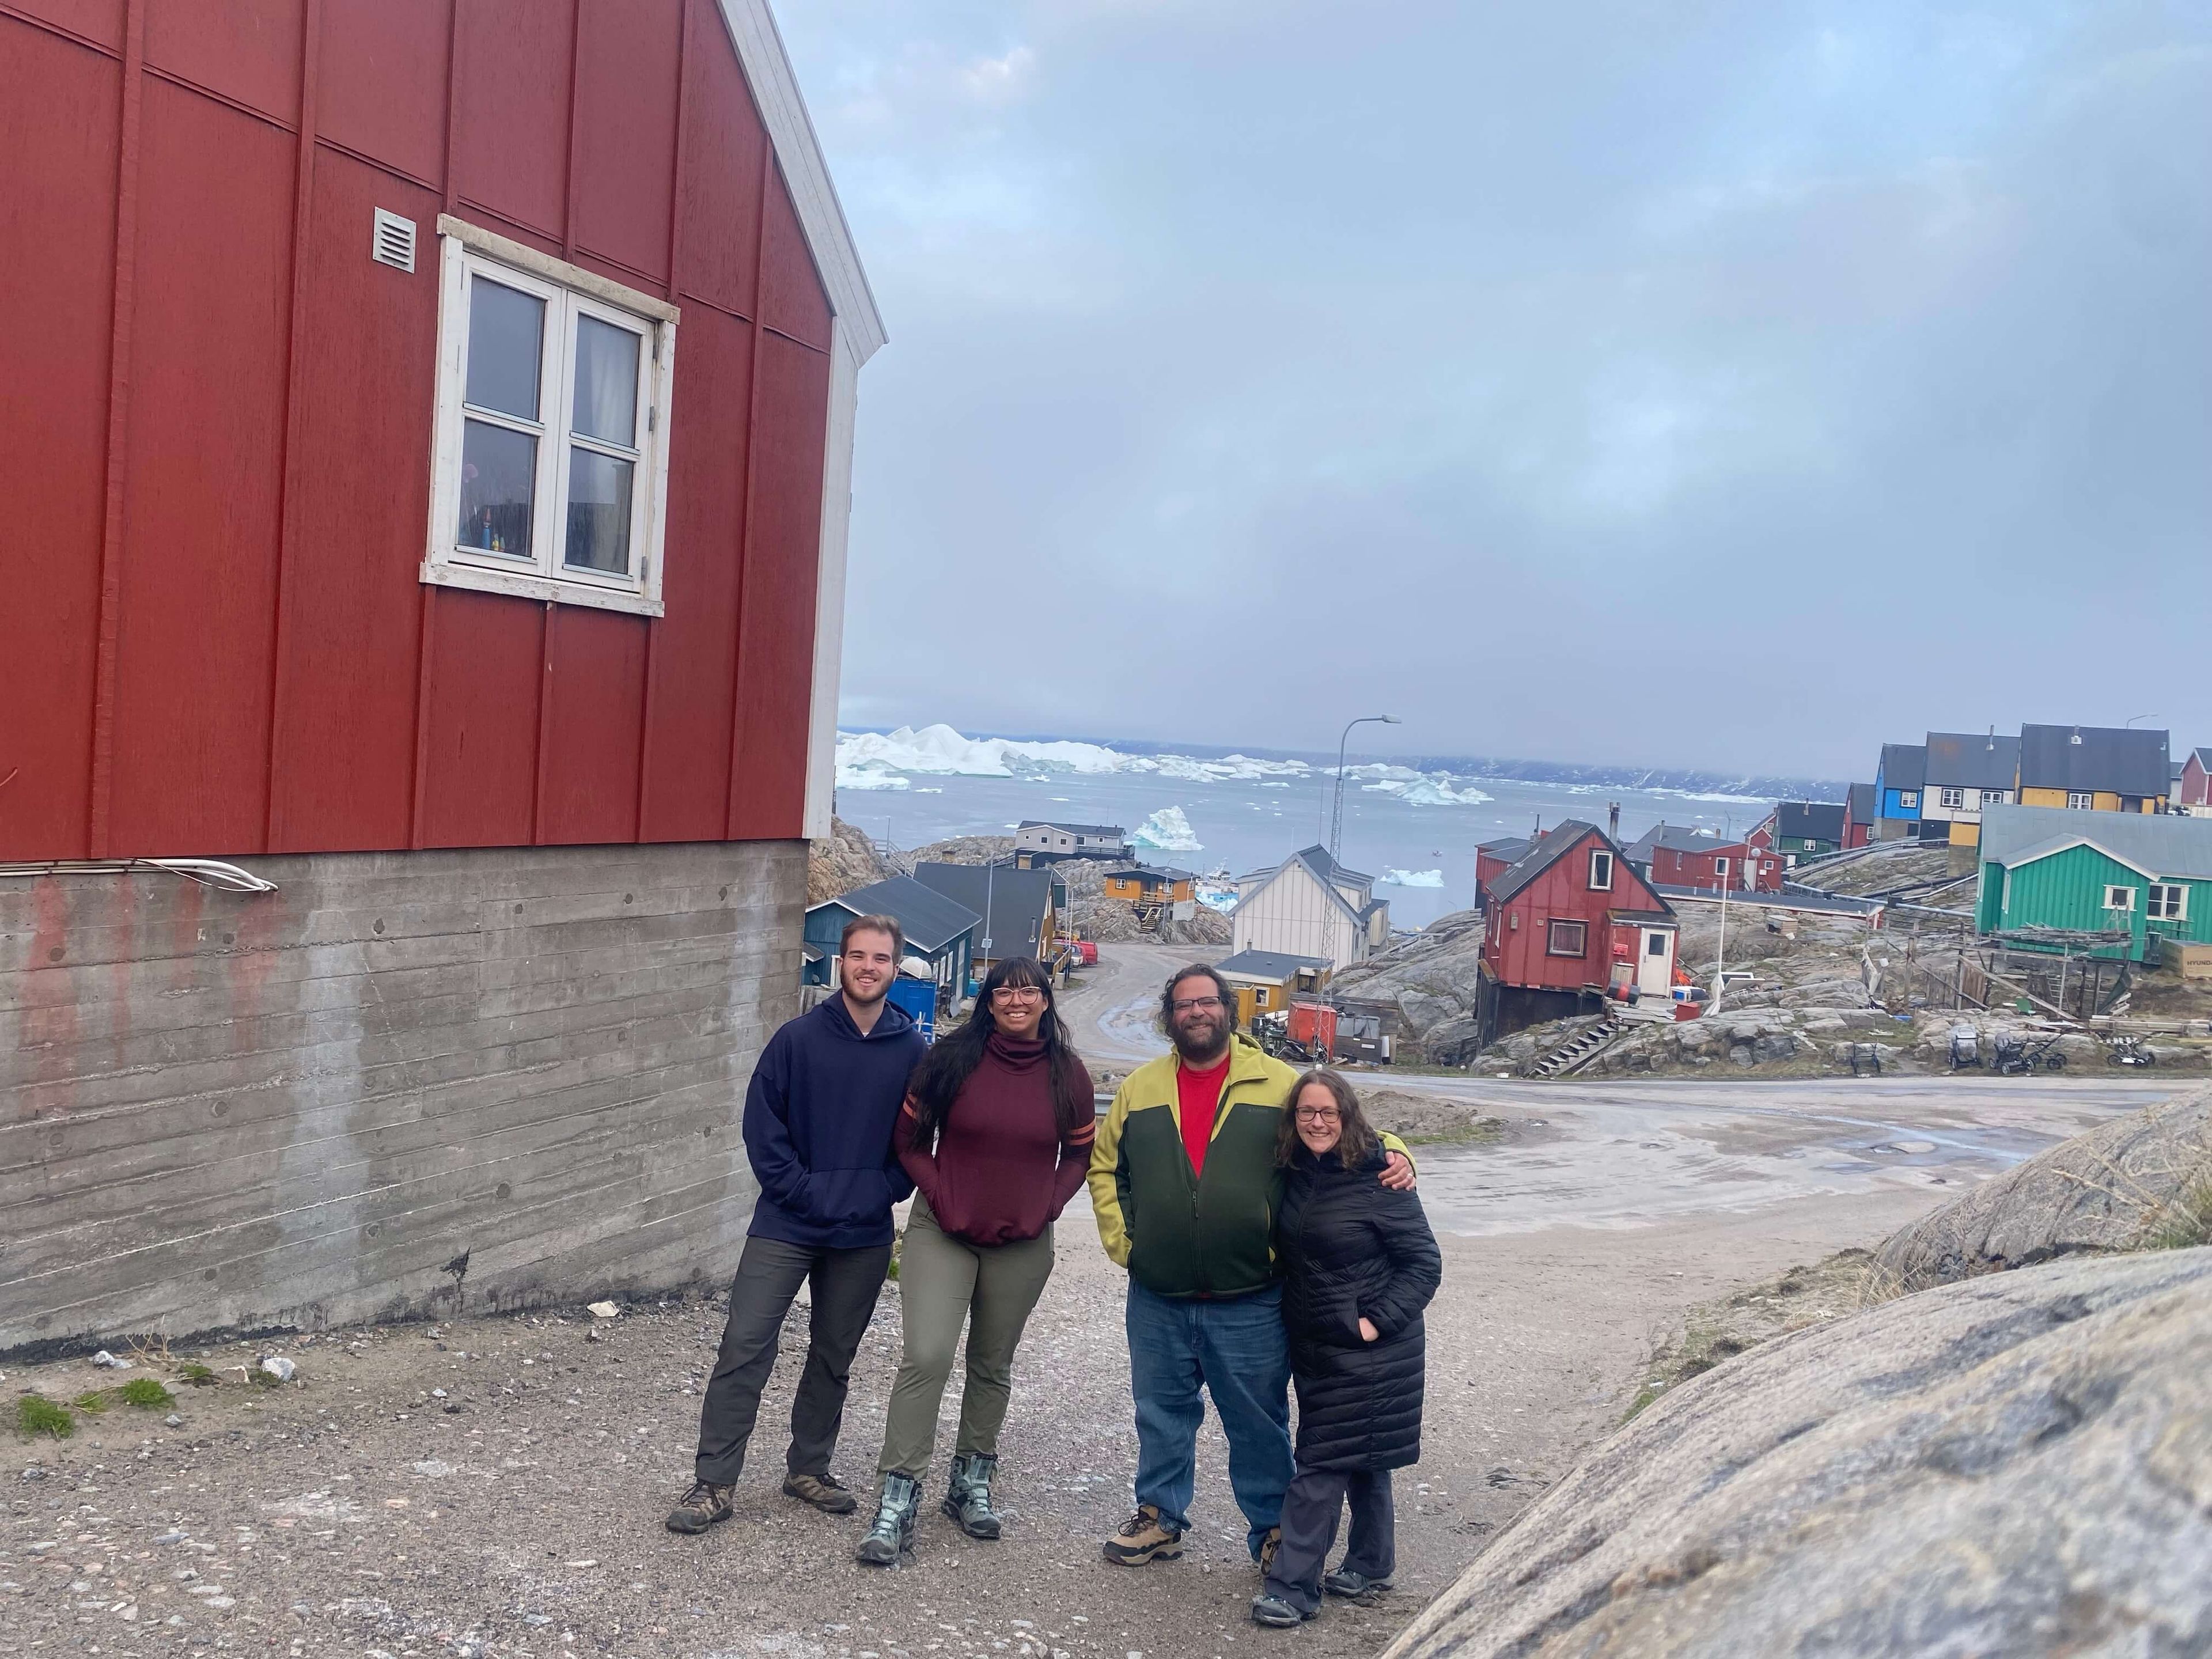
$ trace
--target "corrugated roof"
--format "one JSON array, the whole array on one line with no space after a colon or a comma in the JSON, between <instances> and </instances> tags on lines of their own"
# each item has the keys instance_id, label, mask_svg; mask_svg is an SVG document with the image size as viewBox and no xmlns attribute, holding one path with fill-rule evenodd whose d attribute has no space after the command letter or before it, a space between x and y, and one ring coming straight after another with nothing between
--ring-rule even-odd
<instances>
[{"instance_id":1,"label":"corrugated roof","mask_svg":"<svg viewBox=\"0 0 2212 1659\"><path fill-rule=\"evenodd\" d=\"M2212 818L2001 805L1984 809L1978 858L2013 868L2085 843L2156 878L2212 879Z\"/></svg>"},{"instance_id":2,"label":"corrugated roof","mask_svg":"<svg viewBox=\"0 0 2212 1659\"><path fill-rule=\"evenodd\" d=\"M977 948L988 937L994 959L1035 951L1054 879L1044 869L1021 870L1004 865L988 866L927 862L915 865L915 878L981 918L976 931ZM990 914L984 915L988 893Z\"/></svg>"},{"instance_id":3,"label":"corrugated roof","mask_svg":"<svg viewBox=\"0 0 2212 1659\"><path fill-rule=\"evenodd\" d=\"M1925 744L1886 744L1881 746L1879 769L1883 788L1912 791L1922 787L1924 781L1928 751Z\"/></svg>"},{"instance_id":4,"label":"corrugated roof","mask_svg":"<svg viewBox=\"0 0 2212 1659\"><path fill-rule=\"evenodd\" d=\"M981 919L978 912L912 877L896 876L809 907L810 912L836 905L854 915L889 915L899 921L910 945L933 954L977 925Z\"/></svg>"},{"instance_id":5,"label":"corrugated roof","mask_svg":"<svg viewBox=\"0 0 2212 1659\"><path fill-rule=\"evenodd\" d=\"M1039 827L1055 829L1077 836L1126 838L1126 831L1123 826L1080 823L1062 820L1025 819L1018 822L1018 830Z\"/></svg>"},{"instance_id":6,"label":"corrugated roof","mask_svg":"<svg viewBox=\"0 0 2212 1659\"><path fill-rule=\"evenodd\" d=\"M1331 964L1328 959L1249 949L1214 964L1218 971L1230 975L1270 980L1287 980L1302 969L1328 969Z\"/></svg>"},{"instance_id":7,"label":"corrugated roof","mask_svg":"<svg viewBox=\"0 0 2212 1659\"><path fill-rule=\"evenodd\" d=\"M1372 884L1372 876L1352 869L1333 859L1323 846L1315 844L1301 850L1294 856L1303 860L1326 883L1340 878L1347 882L1358 884Z\"/></svg>"},{"instance_id":8,"label":"corrugated roof","mask_svg":"<svg viewBox=\"0 0 2212 1659\"><path fill-rule=\"evenodd\" d=\"M1855 823L1871 823L1877 815L1878 798L1873 783L1855 783L1848 786L1847 801L1850 820Z\"/></svg>"},{"instance_id":9,"label":"corrugated roof","mask_svg":"<svg viewBox=\"0 0 2212 1659\"><path fill-rule=\"evenodd\" d=\"M2104 791L2124 795L2158 796L2166 793L2170 781L2167 769L2170 736L2167 731L2027 724L2020 739L2019 786L2085 792Z\"/></svg>"},{"instance_id":10,"label":"corrugated roof","mask_svg":"<svg viewBox=\"0 0 2212 1659\"><path fill-rule=\"evenodd\" d=\"M2021 738L2003 735L1929 732L1925 741L1924 787L1957 787L2013 790L2021 753Z\"/></svg>"},{"instance_id":11,"label":"corrugated roof","mask_svg":"<svg viewBox=\"0 0 2212 1659\"><path fill-rule=\"evenodd\" d=\"M1845 808L1843 803L1778 802L1776 811L1777 836L1786 838L1792 837L1840 842L1843 838Z\"/></svg>"},{"instance_id":12,"label":"corrugated roof","mask_svg":"<svg viewBox=\"0 0 2212 1659\"><path fill-rule=\"evenodd\" d=\"M1691 828L1662 823L1655 826L1626 850L1632 862L1648 862L1652 851L1662 848L1668 850L1704 854L1723 853L1746 845L1741 838L1730 838Z\"/></svg>"}]
</instances>

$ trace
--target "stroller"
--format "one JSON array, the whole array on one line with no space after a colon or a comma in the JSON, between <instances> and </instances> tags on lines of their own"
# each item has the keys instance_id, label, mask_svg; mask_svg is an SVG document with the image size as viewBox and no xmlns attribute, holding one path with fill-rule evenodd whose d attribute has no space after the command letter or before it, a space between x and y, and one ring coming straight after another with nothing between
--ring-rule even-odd
<instances>
[{"instance_id":1,"label":"stroller","mask_svg":"<svg viewBox=\"0 0 2212 1659\"><path fill-rule=\"evenodd\" d=\"M1984 1063L1979 1048L1978 1030L1971 1025L1962 1024L1954 1027L1950 1033L1948 1045L1948 1069L1954 1073L1965 1067L1979 1067Z\"/></svg>"},{"instance_id":2,"label":"stroller","mask_svg":"<svg viewBox=\"0 0 2212 1659\"><path fill-rule=\"evenodd\" d=\"M2067 1057L2056 1048L2060 1034L2053 1032L2037 1038L2004 1030L1995 1036L1993 1069L2001 1075L2029 1075L2039 1069L2054 1072L2063 1070Z\"/></svg>"}]
</instances>

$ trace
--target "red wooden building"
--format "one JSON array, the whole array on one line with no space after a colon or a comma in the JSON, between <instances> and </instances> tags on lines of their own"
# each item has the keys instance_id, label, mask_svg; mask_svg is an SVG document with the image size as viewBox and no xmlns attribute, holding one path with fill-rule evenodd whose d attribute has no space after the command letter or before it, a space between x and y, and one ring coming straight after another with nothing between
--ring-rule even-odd
<instances>
[{"instance_id":1,"label":"red wooden building","mask_svg":"<svg viewBox=\"0 0 2212 1659\"><path fill-rule=\"evenodd\" d=\"M1677 925L1674 911L1635 870L1617 844L1598 827L1570 819L1544 835L1522 860L1491 882L1477 1015L1482 1045L1534 1023L1561 1018L1632 988L1641 998L1669 999L1676 955Z\"/></svg>"},{"instance_id":2,"label":"red wooden building","mask_svg":"<svg viewBox=\"0 0 2212 1659\"><path fill-rule=\"evenodd\" d=\"M1747 839L1729 840L1684 827L1662 824L1655 827L1626 849L1626 857L1648 880L1660 886L1689 888L1711 892L1726 884L1733 890L1781 891L1784 861L1780 854L1753 846Z\"/></svg>"},{"instance_id":3,"label":"red wooden building","mask_svg":"<svg viewBox=\"0 0 2212 1659\"><path fill-rule=\"evenodd\" d=\"M0 878L0 940L37 935L35 953L0 956L0 1126L106 1104L153 1009L134 1002L157 962L209 994L195 1056L237 1063L176 1084L204 1094L303 1073L250 1058L319 1036L298 1021L345 1007L373 1032L414 999L377 983L379 949L418 923L426 939L541 924L612 928L576 962L567 1054L501 1073L500 1031L449 1005L415 1048L485 1054L476 1115L397 1176L469 1188L474 1134L507 1132L568 1077L628 1075L622 1122L574 1124L565 1164L541 1127L536 1173L592 1192L578 1161L621 1143L633 1179L599 1194L610 1229L657 1182L715 1211L692 1240L716 1264L750 1200L739 1162L710 1159L713 1194L672 1174L713 1133L795 977L805 848L828 823L856 374L884 334L765 0L5 0L0 22L0 483L11 526L1 544L0 865L193 856L239 860L279 889L255 900L210 897L145 872ZM197 1310L161 1304L172 1328L275 1317L282 1306L408 1304L412 1262L348 1293L266 1267ZM345 1168L331 1101L345 1095L362 1125L423 1085L363 1073L269 1109ZM489 1182L479 1210L520 1286L550 1257L613 1259L543 1217L495 1219L520 1186ZM653 931L724 954L668 1006L690 1034L622 1024L666 960ZM118 1275L50 1287L70 1320L115 1316L143 1288ZM292 987L301 951L344 942L362 904L359 978ZM179 1133L158 1079L131 1093L149 1142ZM182 1192L144 1237L116 1237L118 1254L198 1225ZM232 1036L242 1000L289 1026ZM554 948L550 936L507 941L525 958ZM80 1178L45 1168L49 1200ZM66 1228L79 1211L17 1218Z\"/></svg>"}]
</instances>

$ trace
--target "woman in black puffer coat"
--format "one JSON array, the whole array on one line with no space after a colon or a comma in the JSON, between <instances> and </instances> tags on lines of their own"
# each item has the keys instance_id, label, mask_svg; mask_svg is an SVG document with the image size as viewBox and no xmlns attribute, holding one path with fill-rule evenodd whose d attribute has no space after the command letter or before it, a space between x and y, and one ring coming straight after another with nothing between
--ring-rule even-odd
<instances>
[{"instance_id":1,"label":"woman in black puffer coat","mask_svg":"<svg viewBox=\"0 0 2212 1659\"><path fill-rule=\"evenodd\" d=\"M1441 1255L1415 1194L1387 1189L1375 1178L1384 1164L1382 1149L1348 1083L1332 1070L1309 1071L1293 1085L1278 1141L1285 1187L1277 1216L1275 1248L1285 1288L1282 1306L1299 1410L1296 1475L1285 1498L1279 1547L1251 1614L1256 1624L1291 1626L1317 1613L1322 1591L1360 1599L1389 1588L1395 1559L1390 1470L1419 1461L1425 1358L1422 1311L1441 1283ZM1346 1500L1352 1513L1348 1550L1337 1571L1322 1573Z\"/></svg>"}]
</instances>

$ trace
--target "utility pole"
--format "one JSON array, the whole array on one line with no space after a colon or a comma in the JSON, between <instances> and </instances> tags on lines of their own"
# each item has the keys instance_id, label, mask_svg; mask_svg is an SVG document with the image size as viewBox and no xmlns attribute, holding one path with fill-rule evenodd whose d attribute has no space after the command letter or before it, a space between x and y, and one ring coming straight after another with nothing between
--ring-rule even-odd
<instances>
[{"instance_id":1,"label":"utility pole","mask_svg":"<svg viewBox=\"0 0 2212 1659\"><path fill-rule=\"evenodd\" d=\"M1724 874L1720 882L1720 918L1714 993L1708 1016L1718 1012L1724 985L1725 951L1729 883Z\"/></svg>"},{"instance_id":2,"label":"utility pole","mask_svg":"<svg viewBox=\"0 0 2212 1659\"><path fill-rule=\"evenodd\" d=\"M1343 788L1346 748L1350 731L1358 725L1364 723L1402 723L1397 717L1382 714L1357 718L1347 723L1340 738L1339 763L1337 768L1333 817L1328 848L1332 864L1337 862L1340 842L1343 802Z\"/></svg>"}]
</instances>

